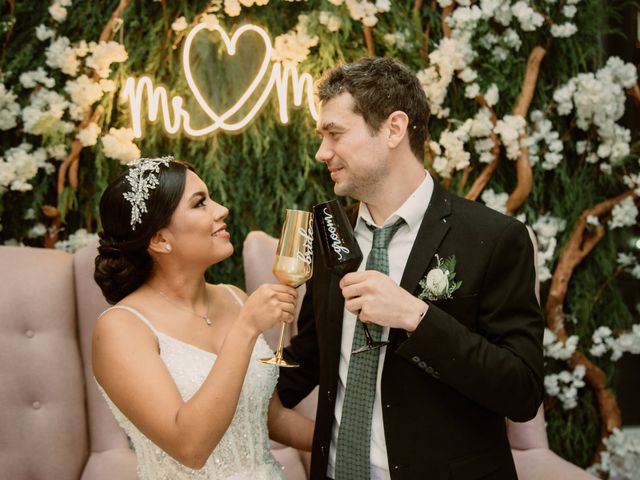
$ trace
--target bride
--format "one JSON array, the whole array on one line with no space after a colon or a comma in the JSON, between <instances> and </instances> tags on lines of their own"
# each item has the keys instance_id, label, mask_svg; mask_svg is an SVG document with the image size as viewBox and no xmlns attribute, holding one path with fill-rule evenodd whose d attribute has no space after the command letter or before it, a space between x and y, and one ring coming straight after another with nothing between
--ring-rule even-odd
<instances>
[{"instance_id":1,"label":"bride","mask_svg":"<svg viewBox=\"0 0 640 480\"><path fill-rule=\"evenodd\" d=\"M93 334L93 369L96 380L113 413L130 438L137 455L139 479L204 479L263 480L282 479L281 468L271 454L267 426L272 439L299 449L311 450L313 423L296 412L284 408L274 390L278 374L277 368L256 361L272 354L260 333L283 321L293 321L297 291L284 285L264 285L249 296L234 286L206 284L204 276L206 268L229 257L234 251L224 221L229 211L211 199L205 184L187 164L166 158L139 160L107 187L100 201L100 212L103 229L95 265L95 278L112 307L99 316Z\"/></svg>"}]
</instances>

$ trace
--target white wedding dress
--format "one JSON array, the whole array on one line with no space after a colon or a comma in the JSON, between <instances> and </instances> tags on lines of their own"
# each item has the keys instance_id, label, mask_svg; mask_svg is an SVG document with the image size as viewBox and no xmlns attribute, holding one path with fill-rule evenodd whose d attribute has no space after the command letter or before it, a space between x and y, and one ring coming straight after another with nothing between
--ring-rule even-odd
<instances>
[{"instance_id":1,"label":"white wedding dress","mask_svg":"<svg viewBox=\"0 0 640 480\"><path fill-rule=\"evenodd\" d=\"M273 356L272 352L263 337L259 336L253 351L234 417L228 429L201 470L193 470L179 463L158 447L135 427L111 401L104 391L99 387L115 417L132 442L137 457L138 479L143 480L283 480L281 468L271 453L266 422L269 401L275 388L278 375L278 368L258 362L258 358ZM193 346L156 330L148 319L135 309L124 306L114 306L129 311L138 317L156 334L160 348L160 356L174 380L182 397L186 401L196 393L209 373L216 359L216 355ZM238 302L242 303L233 290L225 286Z\"/></svg>"}]
</instances>

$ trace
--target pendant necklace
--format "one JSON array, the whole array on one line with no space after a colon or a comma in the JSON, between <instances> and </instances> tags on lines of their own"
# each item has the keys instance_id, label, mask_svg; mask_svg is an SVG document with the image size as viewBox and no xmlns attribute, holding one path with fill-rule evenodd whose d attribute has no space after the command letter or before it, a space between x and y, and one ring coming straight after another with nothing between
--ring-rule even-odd
<instances>
[{"instance_id":1,"label":"pendant necklace","mask_svg":"<svg viewBox=\"0 0 640 480\"><path fill-rule=\"evenodd\" d=\"M175 307L179 309L192 314L205 321L208 326L212 326L212 322L209 316L210 302L209 297L209 293L205 285L205 294L207 305L207 310L205 315L201 315L194 310L187 307L183 305L178 304L174 301L167 295L161 291L154 288L149 285L151 289L163 297L164 299Z\"/></svg>"}]
</instances>

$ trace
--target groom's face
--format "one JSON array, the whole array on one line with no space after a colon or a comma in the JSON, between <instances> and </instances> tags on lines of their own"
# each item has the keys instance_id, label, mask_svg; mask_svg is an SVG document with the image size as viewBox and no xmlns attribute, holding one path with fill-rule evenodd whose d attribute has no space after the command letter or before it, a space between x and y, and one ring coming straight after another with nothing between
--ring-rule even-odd
<instances>
[{"instance_id":1,"label":"groom's face","mask_svg":"<svg viewBox=\"0 0 640 480\"><path fill-rule=\"evenodd\" d=\"M321 139L321 144L316 154L316 160L326 164L334 184L334 193L341 196L348 196L364 202L388 174L387 156L388 146L379 133L385 129L384 123L378 132L373 132L361 115L354 112L354 101L350 93L344 93L324 102L320 107L320 114L316 130Z\"/></svg>"}]
</instances>

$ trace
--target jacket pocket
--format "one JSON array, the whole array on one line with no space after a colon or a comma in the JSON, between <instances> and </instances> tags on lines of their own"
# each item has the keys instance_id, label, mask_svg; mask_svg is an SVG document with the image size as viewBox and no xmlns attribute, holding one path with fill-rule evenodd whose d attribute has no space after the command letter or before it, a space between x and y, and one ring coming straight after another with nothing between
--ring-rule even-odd
<instances>
[{"instance_id":1,"label":"jacket pocket","mask_svg":"<svg viewBox=\"0 0 640 480\"><path fill-rule=\"evenodd\" d=\"M460 323L472 328L477 316L478 302L478 294L461 297L456 297L454 293L454 298L432 302L432 305L435 306L448 314L454 318Z\"/></svg>"}]
</instances>

